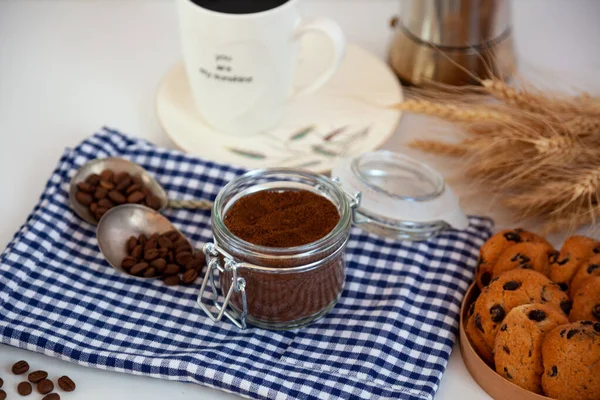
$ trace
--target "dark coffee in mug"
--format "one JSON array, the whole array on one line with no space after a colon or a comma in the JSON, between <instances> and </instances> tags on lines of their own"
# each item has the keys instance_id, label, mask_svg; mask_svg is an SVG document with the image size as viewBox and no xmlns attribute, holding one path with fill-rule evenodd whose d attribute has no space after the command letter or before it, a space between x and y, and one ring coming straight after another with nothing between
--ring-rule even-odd
<instances>
[{"instance_id":1,"label":"dark coffee in mug","mask_svg":"<svg viewBox=\"0 0 600 400\"><path fill-rule=\"evenodd\" d=\"M251 14L269 10L281 6L290 0L191 0L192 2L201 7L212 11L230 14Z\"/></svg>"}]
</instances>

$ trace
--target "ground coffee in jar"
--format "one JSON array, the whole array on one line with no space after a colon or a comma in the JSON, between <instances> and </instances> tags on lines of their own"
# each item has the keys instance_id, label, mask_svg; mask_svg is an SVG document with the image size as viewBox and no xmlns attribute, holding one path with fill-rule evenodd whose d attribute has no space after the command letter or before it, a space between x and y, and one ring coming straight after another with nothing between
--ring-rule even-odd
<instances>
[{"instance_id":1,"label":"ground coffee in jar","mask_svg":"<svg viewBox=\"0 0 600 400\"><path fill-rule=\"evenodd\" d=\"M317 241L332 231L339 221L340 215L335 205L329 200L324 197L306 190L262 191L245 196L238 200L228 211L225 217L225 225L236 236L250 243L262 246L279 248L300 246Z\"/></svg>"},{"instance_id":2,"label":"ground coffee in jar","mask_svg":"<svg viewBox=\"0 0 600 400\"><path fill-rule=\"evenodd\" d=\"M218 279L207 287L220 289L224 296L225 310L233 310L229 318L268 329L291 329L307 325L324 315L336 304L342 292L345 278L344 250L348 240L352 217L352 208L346 194L334 183L325 177L307 172L274 169L252 171L230 182L218 195L213 208L212 219L214 242L206 246L207 261L211 261L206 276L217 274ZM206 307L210 300L205 296L201 304L204 311L214 319L219 317ZM216 309L224 308L212 297ZM202 284L201 296L207 286Z\"/></svg>"}]
</instances>

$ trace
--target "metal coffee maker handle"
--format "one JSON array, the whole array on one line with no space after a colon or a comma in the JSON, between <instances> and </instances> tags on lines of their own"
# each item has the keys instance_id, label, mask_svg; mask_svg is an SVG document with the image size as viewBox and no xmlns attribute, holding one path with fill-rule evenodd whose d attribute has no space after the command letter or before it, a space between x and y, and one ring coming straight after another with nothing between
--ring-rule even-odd
<instances>
[{"instance_id":1,"label":"metal coffee maker handle","mask_svg":"<svg viewBox=\"0 0 600 400\"><path fill-rule=\"evenodd\" d=\"M494 76L509 78L514 71L515 63L510 17L510 4L508 0L402 0L399 16L394 24L396 32L390 48L389 60L392 67L400 78L407 83L418 85L430 81L454 85L477 84L477 78L484 79Z\"/></svg>"}]
</instances>

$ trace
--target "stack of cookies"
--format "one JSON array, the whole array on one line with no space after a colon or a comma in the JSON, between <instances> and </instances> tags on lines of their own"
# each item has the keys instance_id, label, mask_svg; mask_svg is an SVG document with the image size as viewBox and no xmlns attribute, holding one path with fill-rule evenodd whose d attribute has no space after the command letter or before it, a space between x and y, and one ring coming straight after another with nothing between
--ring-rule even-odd
<instances>
[{"instance_id":1,"label":"stack of cookies","mask_svg":"<svg viewBox=\"0 0 600 400\"><path fill-rule=\"evenodd\" d=\"M560 251L556 251L545 239L533 233L517 229L501 231L489 239L480 250L480 257L476 271L476 284L481 290L480 297L471 305L465 329L471 343L482 359L506 379L529 391L562 400L600 400L600 242L588 237L574 236L567 239Z\"/></svg>"}]
</instances>

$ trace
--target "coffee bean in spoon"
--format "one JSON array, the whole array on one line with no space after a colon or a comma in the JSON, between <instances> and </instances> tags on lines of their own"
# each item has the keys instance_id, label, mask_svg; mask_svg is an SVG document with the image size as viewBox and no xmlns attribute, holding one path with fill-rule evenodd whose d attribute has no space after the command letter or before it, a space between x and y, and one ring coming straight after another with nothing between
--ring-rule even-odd
<instances>
[{"instance_id":1,"label":"coffee bean in spoon","mask_svg":"<svg viewBox=\"0 0 600 400\"><path fill-rule=\"evenodd\" d=\"M18 384L17 389L18 393L22 396L27 396L31 394L32 392L32 385L28 382L22 382Z\"/></svg>"},{"instance_id":2,"label":"coffee bean in spoon","mask_svg":"<svg viewBox=\"0 0 600 400\"><path fill-rule=\"evenodd\" d=\"M145 262L141 262L131 267L130 271L129 272L130 274L135 276L139 276L144 273L145 270L149 268L149 264Z\"/></svg>"}]
</instances>

